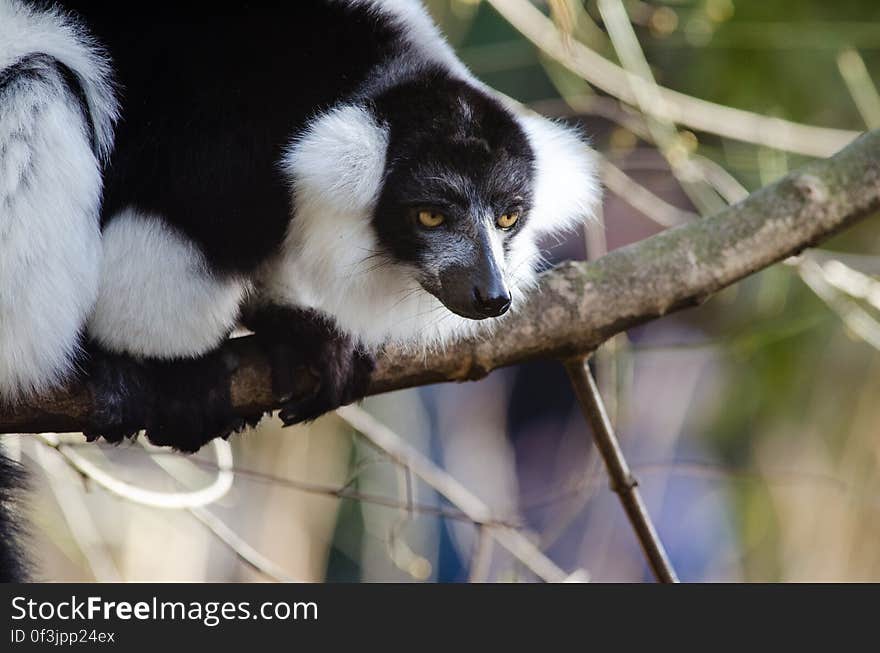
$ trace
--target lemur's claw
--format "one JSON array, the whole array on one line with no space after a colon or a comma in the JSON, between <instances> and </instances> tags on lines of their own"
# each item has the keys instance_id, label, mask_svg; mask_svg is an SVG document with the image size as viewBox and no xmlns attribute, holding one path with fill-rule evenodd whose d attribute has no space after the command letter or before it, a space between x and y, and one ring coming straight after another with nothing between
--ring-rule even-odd
<instances>
[{"instance_id":1,"label":"lemur's claw","mask_svg":"<svg viewBox=\"0 0 880 653\"><path fill-rule=\"evenodd\" d=\"M278 415L279 418L282 422L284 427L290 427L302 421L298 416L300 411L300 403L291 404L286 405L279 410Z\"/></svg>"},{"instance_id":2,"label":"lemur's claw","mask_svg":"<svg viewBox=\"0 0 880 653\"><path fill-rule=\"evenodd\" d=\"M284 402L278 414L285 427L313 420L338 407L360 399L366 394L374 364L372 357L365 353L347 346L333 347L335 356L328 366L329 372L323 376L317 376L318 380L317 391L306 397ZM298 369L288 370L289 375L295 375ZM321 358L326 362L328 358Z\"/></svg>"}]
</instances>

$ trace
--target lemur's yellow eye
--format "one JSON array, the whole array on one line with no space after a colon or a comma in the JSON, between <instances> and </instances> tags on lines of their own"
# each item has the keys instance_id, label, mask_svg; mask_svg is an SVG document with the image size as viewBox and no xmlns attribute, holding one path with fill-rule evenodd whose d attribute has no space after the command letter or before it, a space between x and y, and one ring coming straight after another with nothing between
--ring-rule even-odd
<instances>
[{"instance_id":1,"label":"lemur's yellow eye","mask_svg":"<svg viewBox=\"0 0 880 653\"><path fill-rule=\"evenodd\" d=\"M445 221L445 216L441 213L435 212L428 210L420 210L418 213L418 219L421 225L427 228L435 228L441 225Z\"/></svg>"},{"instance_id":2,"label":"lemur's yellow eye","mask_svg":"<svg viewBox=\"0 0 880 653\"><path fill-rule=\"evenodd\" d=\"M499 228L504 229L510 229L518 221L519 217L519 212L509 212L502 215L497 219L496 223Z\"/></svg>"}]
</instances>

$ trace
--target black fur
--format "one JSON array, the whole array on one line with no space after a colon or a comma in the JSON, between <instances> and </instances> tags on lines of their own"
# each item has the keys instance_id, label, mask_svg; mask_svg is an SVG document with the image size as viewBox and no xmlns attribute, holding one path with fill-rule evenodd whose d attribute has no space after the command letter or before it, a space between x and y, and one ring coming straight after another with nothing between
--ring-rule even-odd
<instances>
[{"instance_id":1,"label":"black fur","mask_svg":"<svg viewBox=\"0 0 880 653\"><path fill-rule=\"evenodd\" d=\"M238 364L232 354L218 349L200 358L177 360L136 359L106 351L94 343L89 343L86 377L94 405L90 425L84 433L91 440L101 437L110 442L119 442L143 430L154 445L173 447L185 452L195 452L215 437L226 437L258 423L262 415L237 416L231 404L230 379ZM338 331L325 317L313 311L268 305L250 309L244 317L245 325L254 330L270 359L276 400L281 406L279 416L286 425L313 420L327 412L364 396L374 367L371 356L359 348L351 337ZM316 384L316 389L304 396L302 390L306 373Z\"/></svg>"},{"instance_id":2,"label":"black fur","mask_svg":"<svg viewBox=\"0 0 880 653\"><path fill-rule=\"evenodd\" d=\"M222 10L214 3L123 3L100 0L69 0L60 4L79 16L112 57L121 94L122 115L105 179L103 224L131 204L166 221L199 245L215 274L250 274L280 247L291 216L291 187L277 166L284 150L317 113L343 100L364 103L390 131L386 178L374 221L379 241L393 258L430 267L432 258L457 250L458 267L446 267L446 278L424 278L423 285L432 293L461 287L462 307L453 309L467 316L473 299L471 271L492 280L492 270L477 270L488 245L485 223L475 219L482 211L497 215L514 210L526 217L532 198L531 180L533 156L522 130L500 103L411 50L398 24L367 8L320 0L224 5ZM202 359L170 362L128 360L94 350L92 390L100 407L90 432L118 440L145 423L150 439L186 450L239 427L222 388L229 375L215 350ZM321 372L320 392L304 404L287 406L281 416L288 422L310 419L356 397L365 387L371 365L348 335L338 333L326 319L300 310L275 307L252 319L251 326L271 350L277 391L286 396L292 362ZM408 217L414 205L440 206L450 222L429 237ZM448 171L470 182L460 187L441 178ZM507 242L517 234L519 225L503 236Z\"/></svg>"},{"instance_id":3,"label":"black fur","mask_svg":"<svg viewBox=\"0 0 880 653\"><path fill-rule=\"evenodd\" d=\"M286 425L312 420L327 412L364 396L374 367L373 359L358 347L351 337L338 331L325 317L313 311L276 306L265 306L254 309L244 319L246 325L254 331L269 355L272 364L273 388L277 401L283 404L279 416ZM298 397L304 371L313 376L318 383L316 392L304 398Z\"/></svg>"},{"instance_id":4,"label":"black fur","mask_svg":"<svg viewBox=\"0 0 880 653\"><path fill-rule=\"evenodd\" d=\"M56 3L78 17L112 58L122 111L112 154L104 170L103 227L128 206L161 219L196 243L216 276L251 277L281 246L291 218L291 184L277 165L286 149L319 113L341 102L355 101L372 111L390 135L384 182L373 222L383 255L432 272L419 281L455 311L470 318L469 309L438 295L453 291L472 303L476 278L498 281L498 270L482 269L494 226L482 218L516 211L521 222L501 235L506 248L527 220L532 201L534 157L524 133L506 109L482 91L458 79L407 43L404 25L368 8L323 0L219 3L121 2L117 0L66 0ZM257 422L260 415L235 416L230 402L229 378L237 363L218 349L191 360L137 359L107 352L91 343L84 364L96 409L86 435L117 442L143 428L152 442L189 451ZM260 303L246 308L245 320L271 356L275 396L284 405L280 415L287 424L309 420L365 394L374 363L349 334L340 333L329 318L311 311ZM92 122L76 74L43 55L36 55L0 72L0 100L5 86L47 68L57 74ZM448 217L443 227L428 234L411 219L417 207L436 207ZM0 502L8 502L16 472L9 463L0 459ZM19 567L14 551L0 545L0 574L12 579ZM303 400L298 397L303 370L318 378L317 391ZM7 510L0 510L0 544L9 544L13 523Z\"/></svg>"},{"instance_id":5,"label":"black fur","mask_svg":"<svg viewBox=\"0 0 880 653\"><path fill-rule=\"evenodd\" d=\"M527 221L533 198L534 155L522 128L499 102L466 83L449 77L442 69L431 67L419 71L410 79L385 90L373 99L374 112L390 129L386 166L386 177L373 220L379 240L395 259L413 263L418 270L437 271L423 274L420 284L439 298L451 310L472 320L487 316L479 307L475 297L492 289L505 293L490 250L489 231L498 231L491 221L503 214L513 212L522 216L511 229L500 232L505 251ZM425 230L412 216L424 207L446 216L440 228Z\"/></svg>"},{"instance_id":6,"label":"black fur","mask_svg":"<svg viewBox=\"0 0 880 653\"><path fill-rule=\"evenodd\" d=\"M279 248L291 216L291 187L277 167L283 151L315 114L358 92L378 64L403 51L402 32L386 18L366 9L318 0L256 3L126 3L98 0L70 0L58 3L79 18L111 56L121 96L122 116L116 132L115 147L104 177L103 225L129 204L165 220L198 244L216 275L250 273ZM151 441L187 450L244 426L229 408L227 363L216 350L199 359L178 361L136 360L104 352L92 345L89 367L91 388L98 407L88 434L118 441L145 425ZM313 418L353 397L352 390L363 387L371 365L356 353L352 340L311 322L296 324L303 314L290 310L288 329L273 325L265 337L279 366L293 358L317 369L317 363L329 363L318 395L296 409L300 420ZM288 406L283 418L293 421L293 406ZM276 382L286 373L276 369Z\"/></svg>"},{"instance_id":7,"label":"black fur","mask_svg":"<svg viewBox=\"0 0 880 653\"><path fill-rule=\"evenodd\" d=\"M427 249L423 231L400 227L406 223L404 214L411 206L428 206L440 208L447 217L447 226L467 233L475 228L475 219L485 211L498 216L511 209L526 214L532 203L533 153L521 128L498 102L461 81L451 79L441 69L428 69L408 82L389 89L374 100L376 114L389 125L390 135L386 164L386 178L374 218L379 237L400 260L417 262ZM454 183L460 178L465 184Z\"/></svg>"},{"instance_id":8,"label":"black fur","mask_svg":"<svg viewBox=\"0 0 880 653\"><path fill-rule=\"evenodd\" d=\"M454 77L440 65L430 63L408 43L401 24L363 6L317 0L224 4L222 9L215 3L122 3L111 0L65 0L61 6L77 15L112 58L123 108L113 151L104 176L103 225L129 205L160 218L198 244L215 274L250 274L280 247L291 216L291 187L277 166L284 151L315 115L341 101L354 100L365 104L390 131L386 179L373 220L379 241L388 256L441 272L425 275L422 284L456 311L471 318L475 278L497 280L497 271L478 269L487 260L488 228L482 217L516 211L523 217L503 238L508 244L525 222L532 199L533 154L518 123L493 97ZM215 351L202 360L163 363L96 354L94 389L100 407L94 430L116 440L144 422L154 440L173 443L173 420L181 420L179 447L183 448L236 427L219 384L228 374ZM363 386L361 370L370 367L357 358L355 342L302 311L277 309L271 320L259 320L258 336L272 342L277 358L326 365L321 394L310 405L284 411L288 419L311 417L352 397L351 388ZM429 234L412 222L411 213L418 206L438 207L448 218L442 229ZM454 251L455 266L442 258ZM191 431L207 428L201 439Z\"/></svg>"},{"instance_id":9,"label":"black fur","mask_svg":"<svg viewBox=\"0 0 880 653\"><path fill-rule=\"evenodd\" d=\"M237 365L234 355L217 350L199 358L167 361L151 359L136 360L128 356L113 354L92 343L88 347L87 383L92 395L94 407L91 417L92 424L84 432L91 441L101 436L109 442L119 442L143 429L151 443L160 446L169 446L185 452L195 452L215 437L224 437L258 423L262 414L237 416L233 410L230 395L230 378Z\"/></svg>"},{"instance_id":10,"label":"black fur","mask_svg":"<svg viewBox=\"0 0 880 653\"><path fill-rule=\"evenodd\" d=\"M316 113L356 92L373 68L400 48L398 29L366 10L318 0L218 3L119 2L115 0L68 0L61 5L78 13L111 55L121 90L122 118L117 128L115 148L105 178L104 223L129 204L161 216L199 244L212 265L220 272L250 272L279 247L290 217L290 188L277 166L284 149Z\"/></svg>"},{"instance_id":11,"label":"black fur","mask_svg":"<svg viewBox=\"0 0 880 653\"><path fill-rule=\"evenodd\" d=\"M419 242L400 228L398 207L419 199L445 205L454 202L462 215L475 201L462 189L427 185L416 164L427 160L476 182L480 200L498 215L511 208L510 197L522 196L521 209L527 210L531 200L532 154L524 134L505 109L494 99L409 52L400 27L366 8L318 0L224 3L222 11L214 2L176 3L124 3L111 0L66 0L60 4L79 15L112 57L121 94L122 114L110 163L105 175L104 224L129 204L161 217L197 242L217 272L250 273L279 247L290 217L290 186L276 166L285 148L316 114L340 101L355 98L366 101L391 131L388 165L389 182L378 209L377 231L384 244L403 261L419 257ZM399 57L401 61L378 73L380 65ZM461 114L466 105L471 116Z\"/></svg>"},{"instance_id":12,"label":"black fur","mask_svg":"<svg viewBox=\"0 0 880 653\"><path fill-rule=\"evenodd\" d=\"M15 463L0 453L0 582L4 583L15 582L23 582L26 578L26 570L21 548L21 540L20 519L16 519L18 497L19 491L24 487L24 478L21 468Z\"/></svg>"}]
</instances>

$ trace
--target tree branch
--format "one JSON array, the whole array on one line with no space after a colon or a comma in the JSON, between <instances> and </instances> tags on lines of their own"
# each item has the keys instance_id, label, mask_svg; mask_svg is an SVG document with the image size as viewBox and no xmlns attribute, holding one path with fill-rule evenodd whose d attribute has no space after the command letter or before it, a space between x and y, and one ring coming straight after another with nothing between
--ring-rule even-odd
<instances>
[{"instance_id":1,"label":"tree branch","mask_svg":"<svg viewBox=\"0 0 880 653\"><path fill-rule=\"evenodd\" d=\"M700 304L715 292L759 270L815 244L865 216L880 206L880 130L864 135L836 155L791 174L712 217L673 229L613 252L592 263L565 263L542 275L540 287L488 340L466 342L428 355L390 350L380 357L369 393L374 394L431 383L478 379L497 368L536 359L565 359L588 353L616 333L681 308ZM0 432L81 431L86 423L92 401L83 385L76 385L51 397L0 415ZM268 362L251 336L230 340L223 349L239 363L231 387L234 406L243 414L274 409ZM303 373L301 391L304 396L313 389L314 379Z\"/></svg>"},{"instance_id":2,"label":"tree branch","mask_svg":"<svg viewBox=\"0 0 880 653\"><path fill-rule=\"evenodd\" d=\"M631 472L608 416L594 379L584 358L577 358L566 361L565 366L584 416L591 427L593 439L608 471L611 489L618 495L639 543L658 582L667 583L679 582L663 545L651 520L638 487L638 481Z\"/></svg>"}]
</instances>

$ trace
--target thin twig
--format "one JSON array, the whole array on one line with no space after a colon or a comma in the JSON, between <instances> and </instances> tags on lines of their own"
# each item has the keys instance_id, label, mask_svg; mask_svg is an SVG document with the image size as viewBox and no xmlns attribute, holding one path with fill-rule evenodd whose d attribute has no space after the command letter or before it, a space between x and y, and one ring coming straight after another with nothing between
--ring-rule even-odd
<instances>
[{"instance_id":1,"label":"thin twig","mask_svg":"<svg viewBox=\"0 0 880 653\"><path fill-rule=\"evenodd\" d=\"M645 187L634 180L622 170L605 158L600 159L603 181L608 189L633 208L663 227L673 227L681 225L699 218L697 214L690 211L683 210L667 202Z\"/></svg>"},{"instance_id":2,"label":"thin twig","mask_svg":"<svg viewBox=\"0 0 880 653\"><path fill-rule=\"evenodd\" d=\"M398 495L398 499L401 503L398 517L390 526L386 543L386 547L389 559L399 569L407 573L417 580L426 580L430 572L431 566L428 560L414 551L406 539L405 530L416 513L415 507L416 503L415 495L416 487L411 469L401 464L396 464Z\"/></svg>"},{"instance_id":3,"label":"thin twig","mask_svg":"<svg viewBox=\"0 0 880 653\"><path fill-rule=\"evenodd\" d=\"M695 156L691 162L698 179L688 184L677 171L666 142L670 137L666 130L656 128L658 122L663 127L674 130L676 126L663 118L652 118L647 108L663 101L620 0L600 0L599 4L613 42L629 72L643 79L649 86L633 88L647 125L627 123L636 130L640 137L656 144L686 192L693 198L692 190L699 190L704 186L715 190L729 205L748 197L748 191L726 170L706 157ZM801 278L846 324L854 334L876 349L880 340L880 323L859 307L836 296L826 288L830 285L850 297L867 301L880 309L880 292L874 292L877 282L833 259L828 265L814 265L808 269L812 253L785 261L796 268ZM661 226L670 227L697 217L667 203L636 182L604 158L600 158L604 181L609 190ZM880 99L861 58L855 50L846 50L838 58L838 65L867 125L872 128L880 124ZM565 99L573 107L579 104L588 112L590 99ZM782 176L787 169L775 172L770 177ZM621 117L615 112L610 119L619 122ZM781 154L765 147L762 151L773 154ZM696 206L704 206L703 202L694 202ZM641 97L651 92L651 97ZM599 351L607 349L607 343Z\"/></svg>"},{"instance_id":4,"label":"thin twig","mask_svg":"<svg viewBox=\"0 0 880 653\"><path fill-rule=\"evenodd\" d=\"M701 214L705 215L714 213L723 208L723 203L711 187L701 183L693 162L675 123L666 116L655 116L650 111L651 107L664 104L664 99L630 21L622 0L598 0L598 7L615 50L627 73L639 108L645 117L652 139L665 159L682 189ZM639 83L632 82L639 79Z\"/></svg>"},{"instance_id":5,"label":"thin twig","mask_svg":"<svg viewBox=\"0 0 880 653\"><path fill-rule=\"evenodd\" d=\"M57 451L77 472L90 479L110 493L135 503L160 509L184 509L200 507L214 503L224 496L231 489L234 478L231 448L228 442L217 438L212 443L217 455L217 476L209 486L198 490L182 492L157 492L131 485L107 472L62 442L57 435L46 433L37 435L43 443Z\"/></svg>"},{"instance_id":6,"label":"thin twig","mask_svg":"<svg viewBox=\"0 0 880 653\"><path fill-rule=\"evenodd\" d=\"M269 579L278 582L291 583L304 582L289 575L284 569L257 551L223 521L202 507L188 509L189 513L204 526L245 564Z\"/></svg>"},{"instance_id":7,"label":"thin twig","mask_svg":"<svg viewBox=\"0 0 880 653\"><path fill-rule=\"evenodd\" d=\"M880 324L847 293L842 291L829 282L823 267L806 256L797 266L800 276L810 289L830 308L836 313L851 332L876 350L880 351Z\"/></svg>"},{"instance_id":8,"label":"thin twig","mask_svg":"<svg viewBox=\"0 0 880 653\"><path fill-rule=\"evenodd\" d=\"M646 108L652 115L702 131L742 141L811 156L824 157L833 154L855 138L859 133L852 131L812 126L766 116L703 100L663 87L657 87L664 102ZM632 87L646 83L575 39L562 35L550 19L526 0L487 0L491 5L516 29L545 53L598 88L632 105L638 104Z\"/></svg>"},{"instance_id":9,"label":"thin twig","mask_svg":"<svg viewBox=\"0 0 880 653\"><path fill-rule=\"evenodd\" d=\"M863 59L857 50L849 48L842 51L837 58L838 68L846 84L848 90L862 118L869 129L880 128L880 94L874 84Z\"/></svg>"},{"instance_id":10,"label":"thin twig","mask_svg":"<svg viewBox=\"0 0 880 653\"><path fill-rule=\"evenodd\" d=\"M584 414L592 429L594 441L604 461L609 474L611 489L618 495L657 581L674 584L678 579L655 529L637 487L637 481L629 468L604 408L597 386L584 358L576 358L565 361L565 366Z\"/></svg>"},{"instance_id":11,"label":"thin twig","mask_svg":"<svg viewBox=\"0 0 880 653\"><path fill-rule=\"evenodd\" d=\"M82 479L60 452L54 451L35 440L36 452L36 460L44 470L49 482L49 486L57 502L69 531L93 576L97 582L120 582L123 578L84 500L82 493L73 489L73 485L79 482L81 487Z\"/></svg>"},{"instance_id":12,"label":"thin twig","mask_svg":"<svg viewBox=\"0 0 880 653\"><path fill-rule=\"evenodd\" d=\"M491 567L493 542L491 532L484 526L478 527L474 550L471 560L468 581L470 583L483 583L487 581Z\"/></svg>"},{"instance_id":13,"label":"thin twig","mask_svg":"<svg viewBox=\"0 0 880 653\"><path fill-rule=\"evenodd\" d=\"M474 523L487 529L494 539L508 550L540 578L548 582L561 582L570 577L540 551L535 544L518 531L507 527L493 525L492 512L486 504L458 481L405 441L390 429L361 408L351 405L337 409L336 414L357 431L374 446L383 451L398 463L407 467L418 477L465 513Z\"/></svg>"},{"instance_id":14,"label":"thin twig","mask_svg":"<svg viewBox=\"0 0 880 653\"><path fill-rule=\"evenodd\" d=\"M41 443L52 449L69 468L92 481L108 492L133 503L154 508L186 510L209 530L243 562L265 577L278 582L298 582L277 565L254 549L220 519L206 510L204 506L214 503L225 495L231 487L233 477L231 448L227 442L220 440L214 441L217 454L217 479L207 488L190 492L162 493L149 491L126 483L98 467L61 442L57 436L42 434ZM172 477L176 477L172 466L161 466Z\"/></svg>"},{"instance_id":15,"label":"thin twig","mask_svg":"<svg viewBox=\"0 0 880 653\"><path fill-rule=\"evenodd\" d=\"M244 478L257 482L261 482L301 492L334 498L347 499L392 509L408 509L421 515L429 515L462 522L471 522L470 518L460 510L452 508L414 501L410 504L393 497L359 491L351 487L350 480L341 486L320 484L302 480L279 476L235 465L231 469L237 477ZM197 455L187 456L188 461L197 466L215 471L219 468L216 463L201 458ZM178 457L184 455L170 451L160 451L148 454L154 460L164 457ZM494 519L491 524L517 529L520 525L510 520ZM94 448L96 445L90 443L64 444L65 449ZM113 451L115 455L125 454L148 455L144 452L131 449Z\"/></svg>"}]
</instances>

